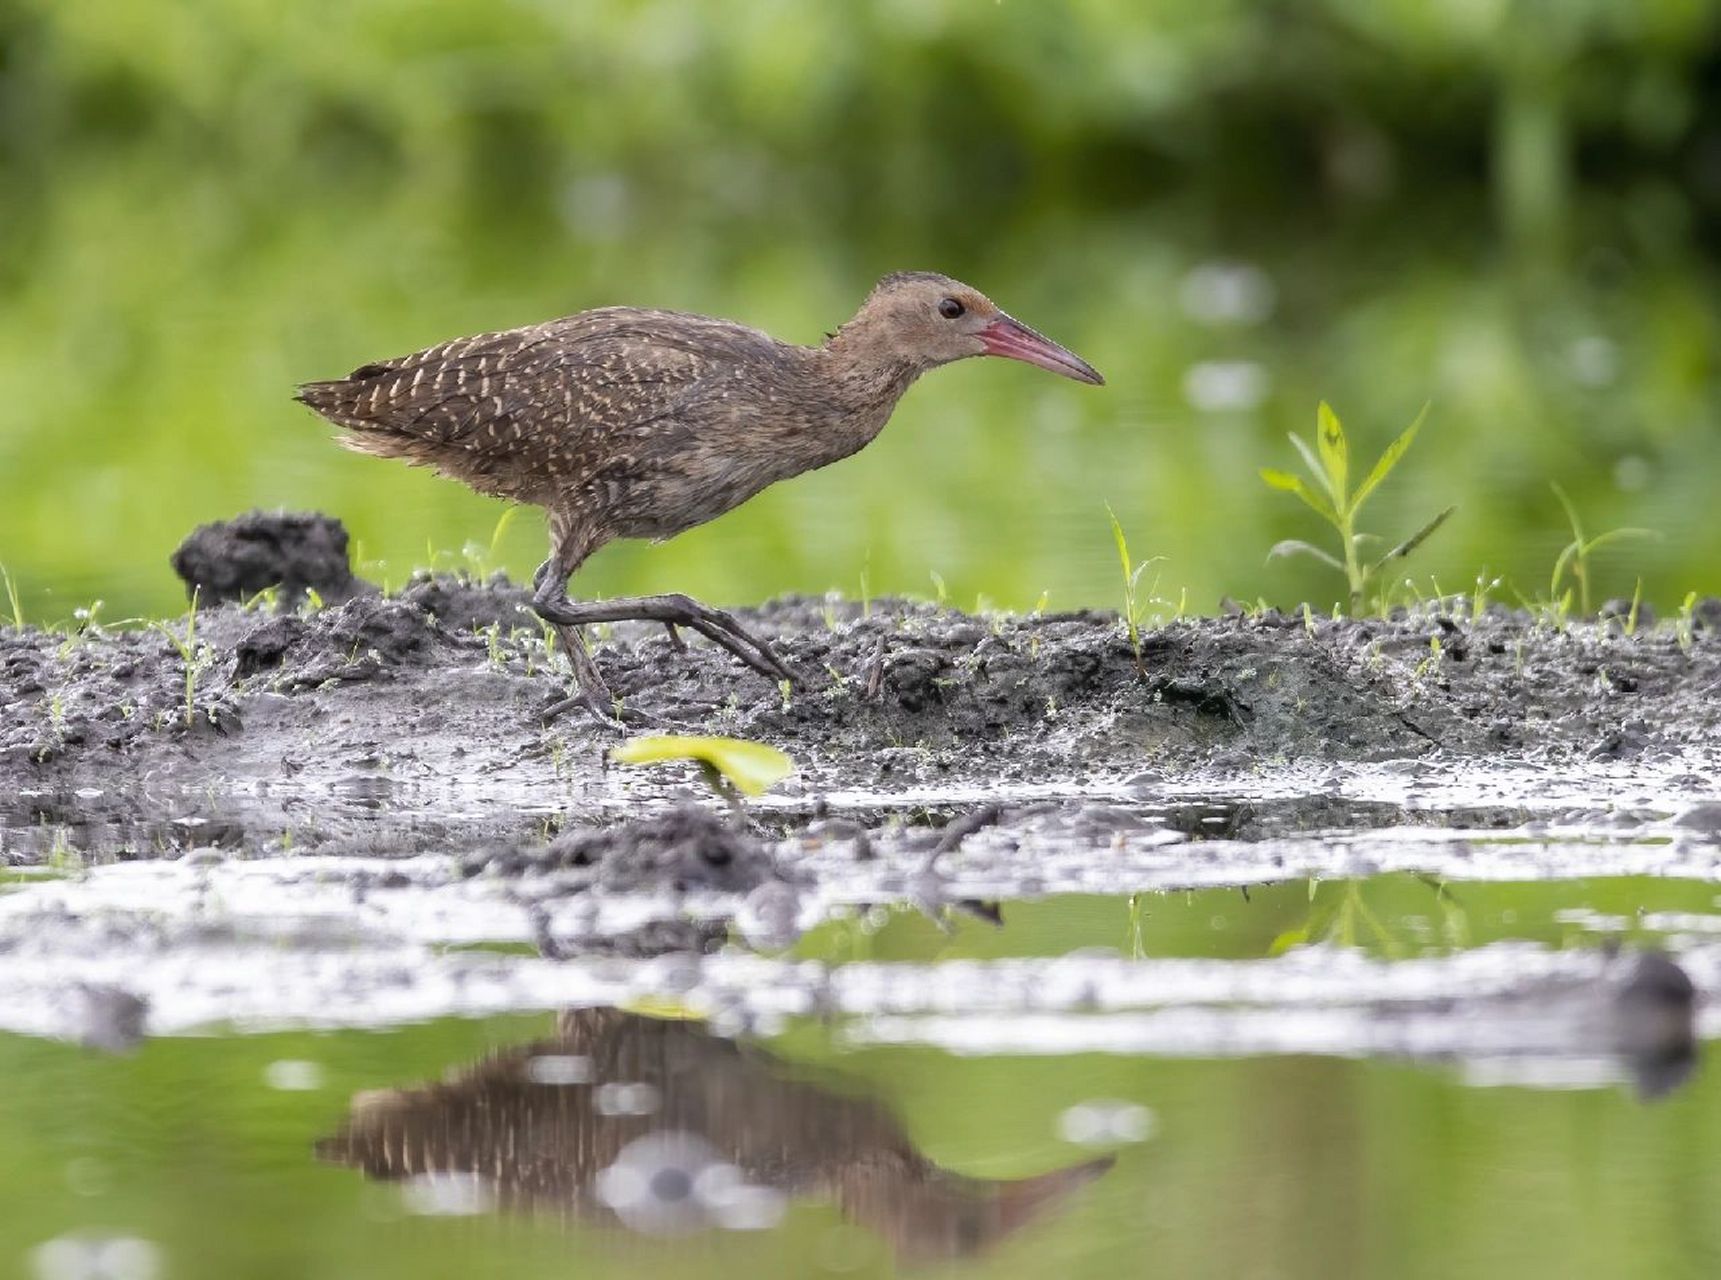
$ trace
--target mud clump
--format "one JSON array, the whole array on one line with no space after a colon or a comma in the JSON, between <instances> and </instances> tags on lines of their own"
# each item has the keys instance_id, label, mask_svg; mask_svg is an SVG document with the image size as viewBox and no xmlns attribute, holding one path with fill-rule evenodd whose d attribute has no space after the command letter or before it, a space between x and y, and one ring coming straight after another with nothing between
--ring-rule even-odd
<instances>
[{"instance_id":1,"label":"mud clump","mask_svg":"<svg viewBox=\"0 0 1721 1280\"><path fill-rule=\"evenodd\" d=\"M270 617L251 630L235 645L232 672L237 681L269 673L275 691L290 691L319 685L326 681L356 681L369 679L388 669L426 658L439 641L439 629L433 618L406 599L387 600L361 596L312 620L293 614Z\"/></svg>"},{"instance_id":2,"label":"mud clump","mask_svg":"<svg viewBox=\"0 0 1721 1280\"><path fill-rule=\"evenodd\" d=\"M325 602L340 603L374 587L355 578L349 565L347 530L338 519L315 513L270 513L255 511L230 520L201 525L188 536L171 557L172 566L185 585L188 597L203 603L244 602L273 587L279 590L283 603L295 607L312 590Z\"/></svg>"},{"instance_id":3,"label":"mud clump","mask_svg":"<svg viewBox=\"0 0 1721 1280\"><path fill-rule=\"evenodd\" d=\"M632 892L705 890L741 894L782 877L771 854L759 840L714 813L690 804L679 806L660 816L604 828L585 828L563 833L539 849L517 848L483 857L467 864L468 874L490 874L525 879L556 876L569 889L599 888L614 892ZM580 873L570 878L558 874Z\"/></svg>"}]
</instances>

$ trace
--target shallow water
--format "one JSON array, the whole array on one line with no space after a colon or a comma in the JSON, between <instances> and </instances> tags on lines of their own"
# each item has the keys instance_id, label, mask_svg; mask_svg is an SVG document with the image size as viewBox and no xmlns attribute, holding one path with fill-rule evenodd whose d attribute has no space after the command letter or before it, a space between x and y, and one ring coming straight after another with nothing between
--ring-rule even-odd
<instances>
[{"instance_id":1,"label":"shallow water","mask_svg":"<svg viewBox=\"0 0 1721 1280\"><path fill-rule=\"evenodd\" d=\"M705 958L542 960L509 939L449 947L472 920L447 912L376 913L318 858L191 866L161 861L15 878L0 898L11 955L6 1024L63 1038L0 1034L0 1193L16 1208L0 1231L7 1274L128 1275L588 1275L939 1274L949 1265L996 1275L1210 1274L1231 1276L1710 1275L1721 1245L1701 1206L1721 1180L1721 1161L1699 1137L1721 1121L1721 1095L1701 1060L1717 1019L1675 1009L1625 972L1643 946L1665 947L1706 993L1721 975L1721 886L1713 878L1457 879L1402 871L1355 878L1279 874L1251 884L1132 893L1053 893L993 903L947 895L834 902L789 946L748 947L744 913L729 947ZM108 993L148 970L151 1038L131 1044ZM1586 844L1629 862L1636 824L1609 835L1592 820ZM1558 856L1562 838L1514 831L1508 848ZM1259 842L1319 857L1331 831ZM54 936L17 929L45 911L62 913ZM273 897L266 911L233 873L250 870ZM1397 824L1349 841L1407 840L1419 829ZM171 874L202 876L200 896L165 890ZM424 923L417 945L387 928L408 914ZM1179 845L1193 864L1203 846L1245 848L1227 836ZM346 914L313 912L319 878ZM76 1024L50 1025L82 982ZM108 1035L111 1053L66 1044Z\"/></svg>"}]
</instances>

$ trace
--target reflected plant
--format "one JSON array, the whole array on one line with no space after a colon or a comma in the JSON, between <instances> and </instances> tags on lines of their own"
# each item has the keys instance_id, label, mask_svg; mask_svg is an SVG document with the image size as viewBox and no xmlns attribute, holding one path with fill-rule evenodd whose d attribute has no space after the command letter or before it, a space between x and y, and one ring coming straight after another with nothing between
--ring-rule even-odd
<instances>
[{"instance_id":1,"label":"reflected plant","mask_svg":"<svg viewBox=\"0 0 1721 1280\"><path fill-rule=\"evenodd\" d=\"M1347 880L1337 884L1310 879L1308 893L1309 913L1304 925L1282 932L1272 943L1268 952L1275 957L1298 946L1324 944L1350 948L1370 943L1388 959L1401 959L1417 950L1414 932L1408 939L1402 936L1404 916L1389 917L1399 932L1384 922L1369 906L1364 895L1370 881ZM1440 917L1440 932L1445 945L1459 950L1469 945L1470 935L1468 913L1443 881L1431 875L1419 874L1414 878L1432 891ZM1338 892L1322 894L1321 890L1330 886Z\"/></svg>"},{"instance_id":2,"label":"reflected plant","mask_svg":"<svg viewBox=\"0 0 1721 1280\"><path fill-rule=\"evenodd\" d=\"M1361 614L1369 581L1389 563L1406 558L1451 516L1457 507L1448 506L1407 538L1371 562L1361 556L1362 543L1375 540L1375 535L1358 532L1354 523L1365 502L1393 470L1411 446L1427 414L1426 406L1413 423L1384 450L1360 485L1352 490L1349 483L1349 443L1337 415L1324 400L1318 407L1316 448L1312 448L1294 432L1290 437L1315 482L1314 486L1293 473L1264 467L1259 474L1270 487L1295 495L1335 529L1341 542L1339 556L1299 539L1282 540L1269 551L1268 559L1301 554L1317 560L1346 576L1352 615Z\"/></svg>"},{"instance_id":3,"label":"reflected plant","mask_svg":"<svg viewBox=\"0 0 1721 1280\"><path fill-rule=\"evenodd\" d=\"M1329 894L1323 902L1319 893L1322 883L1310 881L1310 914L1303 925L1283 932L1270 944L1269 955L1278 956L1300 945L1327 944L1350 948L1360 945L1360 936L1364 931L1387 957L1396 959L1405 954L1406 948L1381 922L1364 901L1362 881L1348 880L1341 885L1335 903Z\"/></svg>"},{"instance_id":4,"label":"reflected plant","mask_svg":"<svg viewBox=\"0 0 1721 1280\"><path fill-rule=\"evenodd\" d=\"M1549 595L1563 616L1570 611L1572 588L1561 584L1568 576L1576 587L1580 616L1592 616L1591 578L1589 560L1591 554L1609 544L1635 538L1655 539L1660 535L1652 529L1628 526L1608 530L1591 537L1586 536L1574 503L1561 485L1551 481L1550 486L1565 512L1573 537L1557 557L1550 580ZM1635 621L1635 601L1632 614Z\"/></svg>"}]
</instances>

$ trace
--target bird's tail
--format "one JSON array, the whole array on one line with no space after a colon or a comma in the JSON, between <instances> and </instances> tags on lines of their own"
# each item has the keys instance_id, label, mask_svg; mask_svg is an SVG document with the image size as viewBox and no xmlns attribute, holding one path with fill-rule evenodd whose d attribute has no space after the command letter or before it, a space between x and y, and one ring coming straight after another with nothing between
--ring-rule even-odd
<instances>
[{"instance_id":1,"label":"bird's tail","mask_svg":"<svg viewBox=\"0 0 1721 1280\"><path fill-rule=\"evenodd\" d=\"M367 366L342 379L308 382L297 386L294 399L345 430L335 438L341 445L351 450L375 456L404 458L413 462L421 462L422 443L403 436L387 422L372 416L372 378L389 371L383 366Z\"/></svg>"}]
</instances>

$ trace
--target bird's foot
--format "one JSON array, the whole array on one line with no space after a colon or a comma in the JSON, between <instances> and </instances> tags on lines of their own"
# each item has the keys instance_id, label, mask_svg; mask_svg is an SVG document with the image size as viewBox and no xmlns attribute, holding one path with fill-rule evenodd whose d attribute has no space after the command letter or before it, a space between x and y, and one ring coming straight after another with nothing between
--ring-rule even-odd
<instances>
[{"instance_id":1,"label":"bird's foot","mask_svg":"<svg viewBox=\"0 0 1721 1280\"><path fill-rule=\"evenodd\" d=\"M640 709L618 704L605 695L599 696L583 689L548 703L539 713L540 725L547 726L571 711L583 711L603 728L625 735L633 728L650 728L664 730L687 731L688 725Z\"/></svg>"},{"instance_id":2,"label":"bird's foot","mask_svg":"<svg viewBox=\"0 0 1721 1280\"><path fill-rule=\"evenodd\" d=\"M729 613L706 606L683 593L583 602L541 596L533 602L540 615L560 626L579 626L593 623L627 621L654 621L673 627L684 627L698 632L765 677L797 684L801 683L766 641L752 634Z\"/></svg>"}]
</instances>

